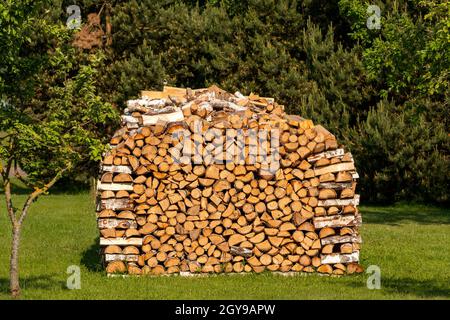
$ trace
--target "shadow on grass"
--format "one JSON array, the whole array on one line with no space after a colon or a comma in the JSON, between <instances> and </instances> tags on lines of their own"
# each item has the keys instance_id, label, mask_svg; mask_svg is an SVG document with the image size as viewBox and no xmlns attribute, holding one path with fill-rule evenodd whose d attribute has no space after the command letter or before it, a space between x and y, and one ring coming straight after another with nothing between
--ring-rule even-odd
<instances>
[{"instance_id":1,"label":"shadow on grass","mask_svg":"<svg viewBox=\"0 0 450 320\"><path fill-rule=\"evenodd\" d=\"M431 280L420 280L409 278L390 278L382 275L380 292L385 294L406 295L412 295L419 299L450 299L450 287L448 283L444 282L439 282ZM361 287L361 282L356 281L348 283L348 286L353 287Z\"/></svg>"},{"instance_id":2,"label":"shadow on grass","mask_svg":"<svg viewBox=\"0 0 450 320\"><path fill-rule=\"evenodd\" d=\"M414 295L420 298L450 298L450 288L448 283L439 283L435 281L425 280L417 280L410 278L387 278L387 279L383 277L381 285L383 289L387 292L392 293L409 294Z\"/></svg>"},{"instance_id":3,"label":"shadow on grass","mask_svg":"<svg viewBox=\"0 0 450 320\"><path fill-rule=\"evenodd\" d=\"M48 290L56 288L66 288L66 283L63 281L55 279L58 274L49 274L51 275L30 276L20 277L20 284L21 290L35 289L39 289ZM10 293L9 286L9 278L0 278L0 293L8 294Z\"/></svg>"},{"instance_id":4,"label":"shadow on grass","mask_svg":"<svg viewBox=\"0 0 450 320\"><path fill-rule=\"evenodd\" d=\"M361 212L362 212L363 222L378 224L399 225L400 223L411 222L423 224L450 224L450 209L441 207L430 207L414 205L396 205L398 206L386 207L378 207L374 206L368 207L362 207Z\"/></svg>"},{"instance_id":5,"label":"shadow on grass","mask_svg":"<svg viewBox=\"0 0 450 320\"><path fill-rule=\"evenodd\" d=\"M103 272L102 262L101 258L99 241L99 237L96 237L96 238L91 246L83 252L81 260L81 264L85 266L89 271L94 272Z\"/></svg>"}]
</instances>

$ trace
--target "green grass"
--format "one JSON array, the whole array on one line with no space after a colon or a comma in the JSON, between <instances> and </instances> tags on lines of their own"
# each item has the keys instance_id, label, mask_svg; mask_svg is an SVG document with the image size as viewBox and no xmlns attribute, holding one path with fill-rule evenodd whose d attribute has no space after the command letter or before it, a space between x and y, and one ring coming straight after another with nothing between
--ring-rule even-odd
<instances>
[{"instance_id":1,"label":"green grass","mask_svg":"<svg viewBox=\"0 0 450 320\"><path fill-rule=\"evenodd\" d=\"M286 277L267 273L244 275L224 275L196 278L169 277L107 278L102 270L99 260L93 200L89 193L75 195L57 195L45 196L33 205L29 216L24 225L20 258L22 295L23 299L435 299L450 298L450 213L448 209L425 206L400 205L391 207L360 207L363 215L361 263L365 266L378 265L382 270L381 290L369 290L366 285L368 274L336 278L313 275ZM10 229L4 206L4 197L0 199L0 299L9 299L8 288L8 273ZM70 290L66 289L67 269L71 265L79 265L81 269L81 290ZM17 195L16 200L23 200L25 195Z\"/></svg>"}]
</instances>

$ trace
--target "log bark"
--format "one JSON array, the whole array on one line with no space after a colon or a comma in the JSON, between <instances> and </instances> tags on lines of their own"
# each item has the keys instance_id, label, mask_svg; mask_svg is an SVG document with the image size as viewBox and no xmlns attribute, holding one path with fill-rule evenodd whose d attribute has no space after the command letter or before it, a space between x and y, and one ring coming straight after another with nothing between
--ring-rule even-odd
<instances>
[{"instance_id":1,"label":"log bark","mask_svg":"<svg viewBox=\"0 0 450 320\"><path fill-rule=\"evenodd\" d=\"M317 169L314 170L314 172L315 176L319 176L327 173L331 173L343 171L350 171L355 169L353 162L348 162L350 163L340 163L332 165L331 165Z\"/></svg>"},{"instance_id":2,"label":"log bark","mask_svg":"<svg viewBox=\"0 0 450 320\"><path fill-rule=\"evenodd\" d=\"M130 245L141 246L142 244L142 238L129 238L131 239L120 238L112 239L100 238L100 245L103 246L115 245L124 246Z\"/></svg>"},{"instance_id":3,"label":"log bark","mask_svg":"<svg viewBox=\"0 0 450 320\"><path fill-rule=\"evenodd\" d=\"M344 216L338 215L334 216L324 217L317 217L313 219L314 227L317 228L323 228L328 227L335 228L349 226L357 226L361 225L361 217L358 215L346 215Z\"/></svg>"},{"instance_id":4,"label":"log bark","mask_svg":"<svg viewBox=\"0 0 450 320\"><path fill-rule=\"evenodd\" d=\"M359 260L359 251L357 251L350 254L340 254L336 253L327 255L321 255L321 263L324 264L348 263L353 262L358 262Z\"/></svg>"},{"instance_id":5,"label":"log bark","mask_svg":"<svg viewBox=\"0 0 450 320\"><path fill-rule=\"evenodd\" d=\"M99 181L97 184L97 189L101 191L117 191L121 190L128 191L132 191L133 189L133 185L130 183L103 183Z\"/></svg>"},{"instance_id":6,"label":"log bark","mask_svg":"<svg viewBox=\"0 0 450 320\"><path fill-rule=\"evenodd\" d=\"M321 241L322 245L333 244L344 243L348 242L355 243L361 243L362 241L360 235L348 235L344 236L333 236L321 239Z\"/></svg>"},{"instance_id":7,"label":"log bark","mask_svg":"<svg viewBox=\"0 0 450 320\"><path fill-rule=\"evenodd\" d=\"M358 205L359 205L360 196L358 195L354 195L356 196L352 199L339 199L325 200L321 200L318 202L318 206L324 207L337 206Z\"/></svg>"}]
</instances>

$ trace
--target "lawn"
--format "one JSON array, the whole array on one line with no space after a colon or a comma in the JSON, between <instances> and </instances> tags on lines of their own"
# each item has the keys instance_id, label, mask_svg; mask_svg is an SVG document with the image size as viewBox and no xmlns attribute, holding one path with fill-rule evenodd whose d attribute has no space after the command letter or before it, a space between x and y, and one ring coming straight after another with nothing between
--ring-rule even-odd
<instances>
[{"instance_id":1,"label":"lawn","mask_svg":"<svg viewBox=\"0 0 450 320\"><path fill-rule=\"evenodd\" d=\"M369 290L365 284L369 275L364 273L356 276L330 277L315 275L302 275L287 277L268 273L244 275L223 275L194 278L172 277L107 278L100 265L97 242L98 233L96 228L93 197L88 193L73 195L51 195L40 198L32 207L30 214L24 225L20 257L22 293L23 299L437 299L450 299L450 210L428 206L401 205L390 207L361 207L363 218L362 236L364 241L361 256L363 266L376 265L381 268L381 290ZM0 198L0 287L0 299L8 299L8 275L10 228L4 205L4 198ZM78 265L81 269L81 290L66 289L67 268L71 265ZM17 195L16 200L24 200L24 195Z\"/></svg>"}]
</instances>

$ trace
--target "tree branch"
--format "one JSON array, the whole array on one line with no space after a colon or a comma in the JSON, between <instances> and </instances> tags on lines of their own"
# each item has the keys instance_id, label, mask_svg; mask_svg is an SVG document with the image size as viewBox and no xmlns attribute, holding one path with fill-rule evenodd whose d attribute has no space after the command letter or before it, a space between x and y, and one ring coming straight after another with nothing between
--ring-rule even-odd
<instances>
[{"instance_id":1,"label":"tree branch","mask_svg":"<svg viewBox=\"0 0 450 320\"><path fill-rule=\"evenodd\" d=\"M18 224L21 225L26 216L28 212L28 210L33 201L37 199L40 195L48 191L62 176L65 172L69 170L71 166L69 164L69 166L65 168L58 172L52 180L46 184L41 188L36 188L28 197L23 207L21 215L19 219Z\"/></svg>"}]
</instances>

